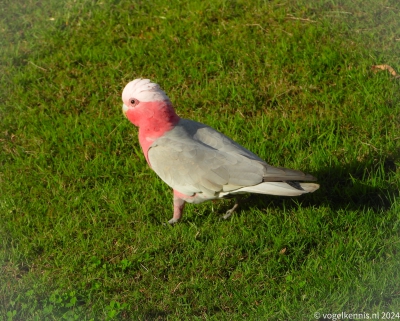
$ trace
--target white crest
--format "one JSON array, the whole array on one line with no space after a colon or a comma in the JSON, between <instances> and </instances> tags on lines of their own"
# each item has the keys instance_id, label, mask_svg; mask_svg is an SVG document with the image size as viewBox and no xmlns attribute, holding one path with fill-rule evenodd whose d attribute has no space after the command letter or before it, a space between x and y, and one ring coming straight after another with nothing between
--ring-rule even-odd
<instances>
[{"instance_id":1,"label":"white crest","mask_svg":"<svg viewBox=\"0 0 400 321\"><path fill-rule=\"evenodd\" d=\"M141 102L162 101L169 99L165 92L160 88L158 84L152 82L148 79L143 79L139 78L141 79L136 79L128 83L125 87L122 93L122 100L125 102L132 98L135 98Z\"/></svg>"}]
</instances>

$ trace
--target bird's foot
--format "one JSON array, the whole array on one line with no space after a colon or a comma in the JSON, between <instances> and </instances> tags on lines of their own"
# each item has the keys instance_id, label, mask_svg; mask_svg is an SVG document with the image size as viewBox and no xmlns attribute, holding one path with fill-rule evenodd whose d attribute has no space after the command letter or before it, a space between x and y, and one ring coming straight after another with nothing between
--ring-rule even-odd
<instances>
[{"instance_id":1,"label":"bird's foot","mask_svg":"<svg viewBox=\"0 0 400 321\"><path fill-rule=\"evenodd\" d=\"M242 195L239 195L235 196L235 202L234 206L225 213L222 217L224 219L228 219L236 210L239 206L241 204L246 202L251 198L252 194L249 195L251 196L246 197Z\"/></svg>"},{"instance_id":2,"label":"bird's foot","mask_svg":"<svg viewBox=\"0 0 400 321\"><path fill-rule=\"evenodd\" d=\"M222 217L223 219L227 219L234 213L236 209L239 205L238 201L236 199L235 205L225 213Z\"/></svg>"},{"instance_id":3,"label":"bird's foot","mask_svg":"<svg viewBox=\"0 0 400 321\"><path fill-rule=\"evenodd\" d=\"M173 218L171 219L167 222L171 225L175 225L174 224L178 223L179 219Z\"/></svg>"}]
</instances>

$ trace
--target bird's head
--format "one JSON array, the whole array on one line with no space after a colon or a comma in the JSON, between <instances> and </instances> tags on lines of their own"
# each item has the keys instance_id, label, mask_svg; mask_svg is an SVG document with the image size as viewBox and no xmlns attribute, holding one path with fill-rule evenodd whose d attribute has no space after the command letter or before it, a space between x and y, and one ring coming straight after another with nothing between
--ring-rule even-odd
<instances>
[{"instance_id":1,"label":"bird's head","mask_svg":"<svg viewBox=\"0 0 400 321\"><path fill-rule=\"evenodd\" d=\"M134 124L139 127L150 122L157 123L164 122L168 123L175 122L180 118L175 113L170 100L164 91L160 88L158 84L152 82L148 79L135 79L126 85L122 93L122 98L123 104L122 109L125 116Z\"/></svg>"}]
</instances>

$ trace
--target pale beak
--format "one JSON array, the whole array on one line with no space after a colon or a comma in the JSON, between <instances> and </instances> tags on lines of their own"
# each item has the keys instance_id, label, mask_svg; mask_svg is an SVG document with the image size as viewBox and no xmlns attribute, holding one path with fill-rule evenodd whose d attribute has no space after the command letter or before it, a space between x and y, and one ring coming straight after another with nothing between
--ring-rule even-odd
<instances>
[{"instance_id":1,"label":"pale beak","mask_svg":"<svg viewBox=\"0 0 400 321\"><path fill-rule=\"evenodd\" d=\"M123 103L122 109L124 116L127 117L126 114L128 110L128 107L124 104Z\"/></svg>"}]
</instances>

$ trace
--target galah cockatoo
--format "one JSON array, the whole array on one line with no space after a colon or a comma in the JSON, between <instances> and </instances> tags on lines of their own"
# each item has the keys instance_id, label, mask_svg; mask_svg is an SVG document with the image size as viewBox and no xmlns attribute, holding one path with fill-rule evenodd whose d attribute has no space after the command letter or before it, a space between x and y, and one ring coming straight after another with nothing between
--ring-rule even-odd
<instances>
[{"instance_id":1,"label":"galah cockatoo","mask_svg":"<svg viewBox=\"0 0 400 321\"><path fill-rule=\"evenodd\" d=\"M173 189L173 217L168 223L176 223L182 216L185 203L199 203L209 200L220 199L245 193L254 193L287 196L296 196L317 190L320 185L313 183L301 183L297 181L316 181L314 176L295 170L271 166L256 155L213 128L195 121L181 118L176 114L170 100L164 91L156 84L147 79L137 79L128 83L122 92L123 108L123 113L133 124L139 127L139 142L149 166L156 172L159 177ZM237 208L237 201L235 206L225 214L225 219Z\"/></svg>"}]
</instances>

